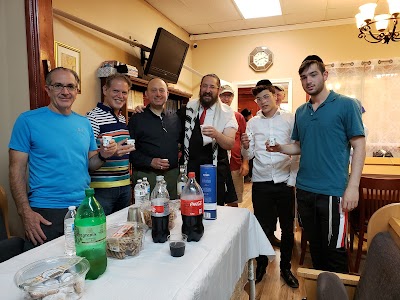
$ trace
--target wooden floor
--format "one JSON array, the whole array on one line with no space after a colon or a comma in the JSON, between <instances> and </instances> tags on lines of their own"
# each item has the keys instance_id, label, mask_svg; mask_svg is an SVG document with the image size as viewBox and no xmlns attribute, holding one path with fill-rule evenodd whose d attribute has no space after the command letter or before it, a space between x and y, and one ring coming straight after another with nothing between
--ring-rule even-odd
<instances>
[{"instance_id":1,"label":"wooden floor","mask_svg":"<svg viewBox=\"0 0 400 300\"><path fill-rule=\"evenodd\" d=\"M275 260L268 263L267 272L264 276L262 281L256 285L256 300L285 300L294 299L299 300L306 297L306 293L303 279L296 276L296 271L299 266L299 261L301 249L300 244L301 235L299 230L295 230L295 242L292 257L292 273L299 279L299 288L293 289L288 286L280 276L280 270L279 266L280 258L280 252L279 248L275 248L276 256ZM245 183L243 202L239 206L253 211L251 197L251 183ZM302 267L312 267L310 253L307 250L304 263ZM247 293L243 292L240 300L246 300L250 298ZM280 239L280 232L275 232L276 236ZM363 264L363 260L362 262L360 270L362 270Z\"/></svg>"}]
</instances>

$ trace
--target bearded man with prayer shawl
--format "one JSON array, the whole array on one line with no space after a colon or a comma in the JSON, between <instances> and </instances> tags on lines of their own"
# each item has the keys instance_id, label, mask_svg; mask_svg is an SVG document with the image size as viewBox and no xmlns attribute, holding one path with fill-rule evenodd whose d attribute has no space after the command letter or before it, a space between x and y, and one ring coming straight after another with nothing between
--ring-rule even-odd
<instances>
[{"instance_id":1,"label":"bearded man with prayer shawl","mask_svg":"<svg viewBox=\"0 0 400 300\"><path fill-rule=\"evenodd\" d=\"M217 166L217 204L222 205L236 201L237 197L233 184L229 164L228 151L234 147L235 136L238 126L233 110L227 105L222 103L219 99L219 94L221 85L218 76L214 74L207 74L202 78L200 86L199 99L189 101L186 107L186 113L184 117L184 154L182 158L187 166L187 172L195 172L197 181L199 182L200 165L211 164Z\"/></svg>"}]
</instances>

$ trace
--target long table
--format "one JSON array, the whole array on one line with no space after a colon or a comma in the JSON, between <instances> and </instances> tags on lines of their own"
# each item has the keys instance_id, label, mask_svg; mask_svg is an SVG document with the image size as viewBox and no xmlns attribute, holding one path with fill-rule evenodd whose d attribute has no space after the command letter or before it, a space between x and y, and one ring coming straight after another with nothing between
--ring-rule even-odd
<instances>
[{"instance_id":1,"label":"long table","mask_svg":"<svg viewBox=\"0 0 400 300\"><path fill-rule=\"evenodd\" d=\"M362 176L380 177L388 178L393 177L400 177L400 165L364 165L362 172Z\"/></svg>"},{"instance_id":2,"label":"long table","mask_svg":"<svg viewBox=\"0 0 400 300\"><path fill-rule=\"evenodd\" d=\"M400 158L388 157L366 157L362 172L362 176L376 177L389 178L400 178ZM351 172L351 164L349 167L349 172Z\"/></svg>"},{"instance_id":3,"label":"long table","mask_svg":"<svg viewBox=\"0 0 400 300\"><path fill-rule=\"evenodd\" d=\"M400 158L390 157L367 157L366 156L364 165L385 165L400 166Z\"/></svg>"},{"instance_id":4,"label":"long table","mask_svg":"<svg viewBox=\"0 0 400 300\"><path fill-rule=\"evenodd\" d=\"M159 244L153 243L150 230L146 233L144 247L138 256L121 260L108 258L108 266L106 272L96 280L92 281L86 280L86 284L83 299L164 299L188 300L193 299L230 299L236 284L240 277L248 260L256 257L261 254L268 256L270 260L274 259L275 253L257 220L251 212L245 208L225 207L218 206L218 220L203 220L205 230L204 235L200 241L187 243L185 255L179 258L171 257L167 243ZM2 295L7 295L5 299L23 299L22 294L12 281L16 271L28 264L41 259L63 255L64 243L64 237L60 237L13 258L0 264L0 288ZM107 224L120 223L126 221L128 207L107 217ZM171 232L180 232L182 221L179 214L175 220L175 225Z\"/></svg>"}]
</instances>

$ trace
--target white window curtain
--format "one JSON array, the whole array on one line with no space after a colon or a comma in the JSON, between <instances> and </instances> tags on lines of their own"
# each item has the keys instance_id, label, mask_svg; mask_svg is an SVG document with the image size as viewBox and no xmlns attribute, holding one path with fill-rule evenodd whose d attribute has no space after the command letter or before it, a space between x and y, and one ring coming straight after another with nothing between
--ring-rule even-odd
<instances>
[{"instance_id":1,"label":"white window curtain","mask_svg":"<svg viewBox=\"0 0 400 300\"><path fill-rule=\"evenodd\" d=\"M367 138L367 156L372 156L372 152L382 149L389 151L396 157L400 157L400 58L395 58L391 59L363 61L345 62L335 62L327 66L328 76L327 84L328 88L337 92L348 96L360 100L366 112L363 115L363 121L368 133Z\"/></svg>"}]
</instances>

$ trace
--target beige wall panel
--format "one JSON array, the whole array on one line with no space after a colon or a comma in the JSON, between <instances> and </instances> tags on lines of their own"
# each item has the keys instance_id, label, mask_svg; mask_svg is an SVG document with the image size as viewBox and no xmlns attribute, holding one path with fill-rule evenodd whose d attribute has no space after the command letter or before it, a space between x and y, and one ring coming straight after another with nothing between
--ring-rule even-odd
<instances>
[{"instance_id":1,"label":"beige wall panel","mask_svg":"<svg viewBox=\"0 0 400 300\"><path fill-rule=\"evenodd\" d=\"M232 82L239 82L252 80L256 81L265 78L272 79L293 78L293 108L296 108L305 101L305 94L301 86L297 71L303 59L310 54L319 54L326 63L334 61L366 60L374 58L399 57L399 44L392 42L388 45L378 44L371 44L358 38L358 31L355 25L342 25L340 26L308 29L231 37L196 41L198 47L193 50L193 68L203 73L215 73L225 80ZM274 53L274 63L267 72L254 72L248 65L248 55L256 46L266 46Z\"/></svg>"},{"instance_id":2,"label":"beige wall panel","mask_svg":"<svg viewBox=\"0 0 400 300\"><path fill-rule=\"evenodd\" d=\"M84 1L76 0L65 1L53 0L53 7L124 37L132 39L150 48L152 44L158 27L163 27L189 44L189 35L142 0L114 0L112 4L108 1L88 0ZM60 17L54 17L54 32L55 40L79 49L81 53L82 67L81 73L82 81L82 94L78 95L73 107L74 111L83 114L93 108L100 99L100 81L96 76L96 71L102 61L109 60L116 60L137 66L141 54L138 47L131 47L127 44L88 28ZM183 69L175 87L187 92L192 93L192 73ZM191 51L190 49L184 64L191 67Z\"/></svg>"}]
</instances>

